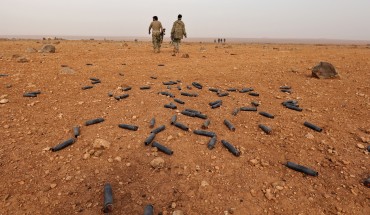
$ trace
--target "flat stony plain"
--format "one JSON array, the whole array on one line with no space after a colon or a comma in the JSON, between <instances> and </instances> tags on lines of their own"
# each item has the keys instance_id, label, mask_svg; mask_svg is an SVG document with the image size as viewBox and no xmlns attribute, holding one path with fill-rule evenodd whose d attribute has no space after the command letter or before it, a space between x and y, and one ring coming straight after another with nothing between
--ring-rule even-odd
<instances>
[{"instance_id":1,"label":"flat stony plain","mask_svg":"<svg viewBox=\"0 0 370 215\"><path fill-rule=\"evenodd\" d=\"M0 45L0 73L9 75L0 77L0 95L4 104L0 104L0 134L1 138L0 157L0 214L102 214L104 183L112 184L114 199L113 214L142 214L146 204L153 204L155 214L171 214L177 210L187 214L370 214L370 191L362 182L370 176L368 147L370 140L370 45L245 44L183 43L179 56L171 56L172 47L166 41L159 54L152 53L151 42L83 41L1 40ZM210 138L194 134L192 130L201 129L204 120L179 114L186 108L195 109L207 115L211 121L208 130L217 133L218 142L213 150L206 148ZM164 124L167 128L156 136L155 140L173 150L174 154L170 156L143 144L152 129L148 122L154 117L157 127ZM312 78L310 69L321 61L331 62L339 72L341 79L321 80ZM72 137L72 127L81 126L81 134L73 145L53 153L48 149ZM260 94L257 98L246 93L231 92L225 97L218 97L216 93L209 91L210 86L225 91L229 88L252 88ZM317 177L307 176L283 166L288 160L319 171ZM274 114L274 119L264 117L255 112L240 112L235 116L231 113L237 108L251 105L252 101L259 101L258 110ZM27 48L41 49L43 42L56 45L56 53L26 53ZM240 157L235 157L221 145L220 140L227 140L241 151ZM285 108L281 103L290 99L296 99L303 111L299 112ZM188 126L191 131L183 131L169 123L175 113L178 121ZM94 149L96 138L110 142L110 148ZM157 94L163 90L184 101L184 105L175 103L172 98ZM323 128L322 132L314 131L302 125L306 120ZM137 125L138 131L123 130L117 126L121 123ZM84 125L85 121L99 117L105 118L104 122L89 126ZM151 161L157 157L164 158L163 167L152 168ZM99 78L102 82L87 90L82 90L82 86L91 85L91 77ZM120 101L108 96L109 92L119 95L128 93L129 97ZM24 92L40 90L41 94L33 98L23 97ZM222 98L221 108L211 109L208 103ZM259 123L272 127L272 134L266 135L259 127ZM226 118L237 128L233 133L223 123ZM280 86L292 86L292 94L280 92ZM162 83L171 80L180 82L169 89ZM198 97L182 97L181 92L198 93ZM164 108L170 101L178 105L176 110ZM25 56L28 62L18 63L16 56ZM194 81L203 85L203 90L191 86ZM132 87L131 91L121 92L121 87ZM149 90L139 90L143 86L151 86ZM190 58L181 58L185 52Z\"/></svg>"}]
</instances>

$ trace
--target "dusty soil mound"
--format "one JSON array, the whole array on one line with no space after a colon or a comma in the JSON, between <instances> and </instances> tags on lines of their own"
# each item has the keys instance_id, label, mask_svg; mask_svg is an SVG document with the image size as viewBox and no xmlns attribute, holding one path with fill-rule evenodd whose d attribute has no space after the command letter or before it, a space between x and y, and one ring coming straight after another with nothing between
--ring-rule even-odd
<instances>
[{"instance_id":1,"label":"dusty soil mound","mask_svg":"<svg viewBox=\"0 0 370 215\"><path fill-rule=\"evenodd\" d=\"M104 184L111 183L114 199L112 214L142 214L147 204L153 204L155 214L182 214L321 214L370 214L369 189L363 185L363 180L370 176L368 147L370 140L370 59L369 50L364 46L341 46L237 44L216 47L212 44L182 43L181 53L187 53L192 57L171 56L172 47L164 43L160 54L151 53L151 43L129 42L123 47L121 42L97 41L63 41L58 44L58 52L51 55L36 53L28 56L29 63L17 63L11 56L23 53L29 47L38 47L41 41L0 41L0 94L2 102L0 106L0 134L1 138L0 157L0 202L1 214L101 214ZM341 80L312 79L310 67L321 61L332 62L341 72ZM155 141L174 152L168 155L144 143L151 131L164 124L166 129L155 135ZM194 134L194 130L204 129L204 116L211 121L205 130L216 133L217 140L212 151L207 147L211 137ZM286 167L288 161L302 165L318 172L318 176L309 176ZM80 134L72 144L61 150L53 152L48 149L74 137L73 127L80 127ZM321 128L321 132L310 129L303 124L307 121ZM190 129L182 130L180 125L171 124L171 119L176 114L178 122ZM86 121L103 117L103 122L86 126ZM186 109L192 109L202 113L180 114ZM61 72L62 68L72 68L74 72ZM230 144L229 150L222 145L221 140ZM235 129L225 126L226 119ZM214 108L208 103L218 101ZM151 128L150 123L154 117L155 125ZM173 100L180 99L184 105Z\"/></svg>"}]
</instances>

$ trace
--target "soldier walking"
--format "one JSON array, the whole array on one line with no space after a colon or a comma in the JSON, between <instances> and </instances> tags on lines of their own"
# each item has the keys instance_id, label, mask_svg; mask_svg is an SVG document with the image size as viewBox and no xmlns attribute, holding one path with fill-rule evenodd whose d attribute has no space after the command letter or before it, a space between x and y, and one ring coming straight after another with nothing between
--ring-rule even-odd
<instances>
[{"instance_id":1,"label":"soldier walking","mask_svg":"<svg viewBox=\"0 0 370 215\"><path fill-rule=\"evenodd\" d=\"M149 35L151 32L151 28L152 30L152 37L153 49L155 53L159 53L160 52L161 40L161 33L163 29L162 26L161 22L158 21L158 17L157 16L153 16L153 20L150 25L149 28Z\"/></svg>"},{"instance_id":2,"label":"soldier walking","mask_svg":"<svg viewBox=\"0 0 370 215\"><path fill-rule=\"evenodd\" d=\"M187 36L185 28L185 25L182 20L181 22L182 16L180 13L178 16L178 20L173 23L173 26L171 32L171 39L173 43L174 47L173 57L174 56L179 52L179 47L181 40L184 36L186 38Z\"/></svg>"}]
</instances>

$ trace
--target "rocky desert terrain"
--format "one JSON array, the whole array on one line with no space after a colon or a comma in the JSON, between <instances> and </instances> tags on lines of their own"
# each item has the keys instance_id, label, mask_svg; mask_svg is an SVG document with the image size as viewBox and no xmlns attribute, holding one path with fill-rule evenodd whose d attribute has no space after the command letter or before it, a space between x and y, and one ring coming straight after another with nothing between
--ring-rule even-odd
<instances>
[{"instance_id":1,"label":"rocky desert terrain","mask_svg":"<svg viewBox=\"0 0 370 215\"><path fill-rule=\"evenodd\" d=\"M155 214L170 215L189 214L236 215L261 214L370 214L370 190L363 183L370 176L368 147L370 143L370 45L241 44L183 43L177 56L171 56L172 46L168 43L163 44L160 54L153 53L150 42L39 40L0 40L0 47L0 179L0 214L101 214L104 202L104 185L110 183L113 193L113 214L143 214L146 205L153 205ZM341 77L333 79L318 79L311 77L311 69L321 61L332 63ZM144 142L153 129L165 125L165 129L155 135L155 141L172 150L174 154L168 155ZM318 176L312 176L290 169L284 165L289 161L302 165L318 172ZM80 129L80 134L72 145L54 152L50 149L74 136L73 129L77 125ZM213 150L207 147L211 138L195 134L194 130L208 130L218 135ZM289 99L297 101L302 111L291 110L281 104ZM182 115L185 108L202 112L203 118ZM220 140L228 141L240 155L236 157L224 147ZM55 53L37 52L45 43L55 46ZM186 132L171 124L171 119L175 114L178 122L190 128ZM303 125L307 120L323 129L320 133ZM138 126L136 131L119 128L119 123ZM103 122L86 126L85 121L103 117ZM236 111L243 107L253 107L253 101L258 111ZM221 107L213 108L208 103L222 99ZM272 132L268 134L259 129L260 124L270 127ZM210 120L209 128L202 128L205 116ZM224 123L225 118L235 127L233 132ZM262 117L259 112L271 113L275 118ZM239 92L246 88L253 88L252 94ZM281 92L282 86L292 87L288 92ZM35 92L34 97L25 97L24 93ZM163 107L171 103L177 106L173 109ZM194 87L193 82L203 85L201 89ZM151 129L150 122L154 117L155 125ZM209 88L218 89L220 93L212 92ZM184 104L177 103L173 99L180 99ZM192 97L181 95L188 92ZM85 85L93 87L84 90ZM159 92L171 93L166 96ZM228 95L220 97L226 91Z\"/></svg>"}]
</instances>

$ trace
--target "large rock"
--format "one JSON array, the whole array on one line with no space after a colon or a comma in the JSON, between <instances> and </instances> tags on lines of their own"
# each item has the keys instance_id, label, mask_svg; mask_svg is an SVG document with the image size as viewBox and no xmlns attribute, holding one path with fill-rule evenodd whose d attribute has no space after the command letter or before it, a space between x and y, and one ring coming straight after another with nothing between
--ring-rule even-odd
<instances>
[{"instance_id":1,"label":"large rock","mask_svg":"<svg viewBox=\"0 0 370 215\"><path fill-rule=\"evenodd\" d=\"M110 148L111 144L111 143L103 139L95 139L93 144L93 148L96 149L106 149Z\"/></svg>"},{"instance_id":2,"label":"large rock","mask_svg":"<svg viewBox=\"0 0 370 215\"><path fill-rule=\"evenodd\" d=\"M39 51L39 52L44 53L55 53L55 46L48 44L49 45L44 45Z\"/></svg>"},{"instance_id":3,"label":"large rock","mask_svg":"<svg viewBox=\"0 0 370 215\"><path fill-rule=\"evenodd\" d=\"M314 67L313 66L312 73L312 77L319 78L319 79L323 79L338 78L339 76L339 75L334 67L331 63L325 62L320 62L319 64Z\"/></svg>"}]
</instances>

